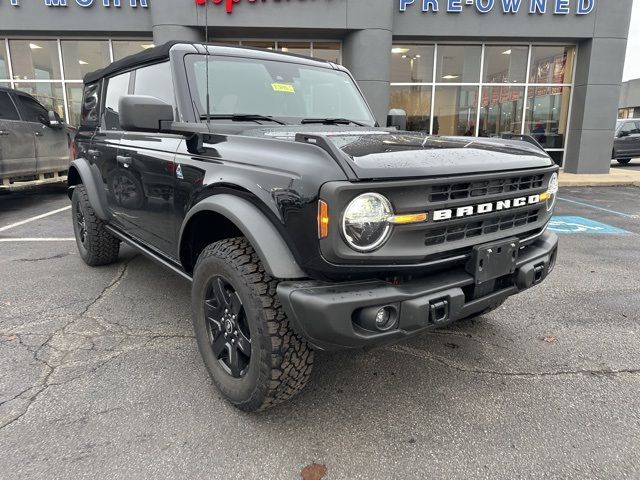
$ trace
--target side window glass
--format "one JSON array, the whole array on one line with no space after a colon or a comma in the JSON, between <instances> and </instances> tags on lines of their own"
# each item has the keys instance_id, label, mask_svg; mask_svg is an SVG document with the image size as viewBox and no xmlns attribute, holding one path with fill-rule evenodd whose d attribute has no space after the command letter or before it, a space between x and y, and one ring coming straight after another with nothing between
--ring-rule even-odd
<instances>
[{"instance_id":1,"label":"side window glass","mask_svg":"<svg viewBox=\"0 0 640 480\"><path fill-rule=\"evenodd\" d=\"M95 124L98 119L98 115L99 95L98 95L100 83L96 83L85 86L83 95L82 106L82 124Z\"/></svg>"},{"instance_id":2,"label":"side window glass","mask_svg":"<svg viewBox=\"0 0 640 480\"><path fill-rule=\"evenodd\" d=\"M44 123L48 121L48 110L35 100L31 98L20 95L18 97L21 104L23 112L24 112L25 120L31 122Z\"/></svg>"},{"instance_id":3,"label":"side window glass","mask_svg":"<svg viewBox=\"0 0 640 480\"><path fill-rule=\"evenodd\" d=\"M175 105L173 82L169 63L167 62L142 68L136 71L134 92L135 95L146 95L155 97L171 105Z\"/></svg>"},{"instance_id":4,"label":"side window glass","mask_svg":"<svg viewBox=\"0 0 640 480\"><path fill-rule=\"evenodd\" d=\"M635 129L633 133L634 134L640 134L640 120L639 122L635 122Z\"/></svg>"},{"instance_id":5,"label":"side window glass","mask_svg":"<svg viewBox=\"0 0 640 480\"><path fill-rule=\"evenodd\" d=\"M17 110L10 97L8 93L4 92L0 92L0 120L19 120L19 116Z\"/></svg>"},{"instance_id":6,"label":"side window glass","mask_svg":"<svg viewBox=\"0 0 640 480\"><path fill-rule=\"evenodd\" d=\"M131 75L129 71L127 73L112 77L107 80L107 86L104 111L102 121L102 127L107 130L120 130L119 111L119 101L121 97L128 94L130 77Z\"/></svg>"}]
</instances>

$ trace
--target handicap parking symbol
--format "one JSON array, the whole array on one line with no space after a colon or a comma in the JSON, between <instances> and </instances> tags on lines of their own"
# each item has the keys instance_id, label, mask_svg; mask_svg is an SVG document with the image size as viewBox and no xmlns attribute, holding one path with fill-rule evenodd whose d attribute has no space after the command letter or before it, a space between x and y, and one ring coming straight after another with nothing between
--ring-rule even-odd
<instances>
[{"instance_id":1,"label":"handicap parking symbol","mask_svg":"<svg viewBox=\"0 0 640 480\"><path fill-rule=\"evenodd\" d=\"M576 216L554 216L549 225L549 230L557 233L568 234L575 234L579 233L590 234L605 234L614 235L627 234L628 232L619 228L615 227L599 222L582 217Z\"/></svg>"}]
</instances>

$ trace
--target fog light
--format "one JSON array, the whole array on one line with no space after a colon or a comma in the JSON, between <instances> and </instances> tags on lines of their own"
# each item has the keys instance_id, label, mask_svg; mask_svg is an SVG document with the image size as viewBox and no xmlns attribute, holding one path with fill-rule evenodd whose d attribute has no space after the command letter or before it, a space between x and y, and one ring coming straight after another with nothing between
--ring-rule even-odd
<instances>
[{"instance_id":1,"label":"fog light","mask_svg":"<svg viewBox=\"0 0 640 480\"><path fill-rule=\"evenodd\" d=\"M356 311L353 316L353 321L361 327L372 332L387 332L397 327L398 323L399 311L397 305L388 305L380 307L369 307Z\"/></svg>"}]
</instances>

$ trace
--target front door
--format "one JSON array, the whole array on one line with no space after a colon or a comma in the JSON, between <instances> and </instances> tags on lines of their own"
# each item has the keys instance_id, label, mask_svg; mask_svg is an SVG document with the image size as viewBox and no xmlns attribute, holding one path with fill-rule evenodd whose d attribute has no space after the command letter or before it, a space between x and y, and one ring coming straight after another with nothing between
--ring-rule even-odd
<instances>
[{"instance_id":1,"label":"front door","mask_svg":"<svg viewBox=\"0 0 640 480\"><path fill-rule=\"evenodd\" d=\"M16 107L9 93L5 91L0 91L0 178L27 176L35 174L36 170L35 144L33 131L28 123L21 121Z\"/></svg>"},{"instance_id":2,"label":"front door","mask_svg":"<svg viewBox=\"0 0 640 480\"><path fill-rule=\"evenodd\" d=\"M149 133L128 132L123 135L117 157L117 177L123 182L123 186L139 192L127 206L125 213L131 225L130 233L145 243L170 256L175 256L175 217L174 208L176 176L181 177L181 171L175 164L176 152L183 136Z\"/></svg>"},{"instance_id":3,"label":"front door","mask_svg":"<svg viewBox=\"0 0 640 480\"><path fill-rule=\"evenodd\" d=\"M70 162L69 143L69 138L64 128L52 128L48 126L49 116L48 110L33 98L22 94L15 94L20 105L23 116L29 123L35 138L35 145L38 173L47 173L57 171L67 170Z\"/></svg>"}]
</instances>

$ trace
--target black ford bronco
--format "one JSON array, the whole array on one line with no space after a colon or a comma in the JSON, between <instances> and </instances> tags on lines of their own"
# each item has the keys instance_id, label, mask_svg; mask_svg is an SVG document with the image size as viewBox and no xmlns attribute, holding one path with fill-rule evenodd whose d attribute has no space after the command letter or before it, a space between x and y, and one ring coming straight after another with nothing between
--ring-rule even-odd
<instances>
[{"instance_id":1,"label":"black ford bronco","mask_svg":"<svg viewBox=\"0 0 640 480\"><path fill-rule=\"evenodd\" d=\"M506 298L542 282L555 266L558 237L547 231L558 189L558 169L545 152L531 143L516 140L440 137L379 126L351 74L339 65L303 57L253 49L174 42L130 57L85 77L82 124L76 137L76 157L68 174L76 242L83 260L91 267L116 262L123 241L192 282L192 316L199 349L216 386L229 401L246 412L267 408L292 397L303 388L311 372L314 349L370 349L497 308Z\"/></svg>"}]
</instances>

